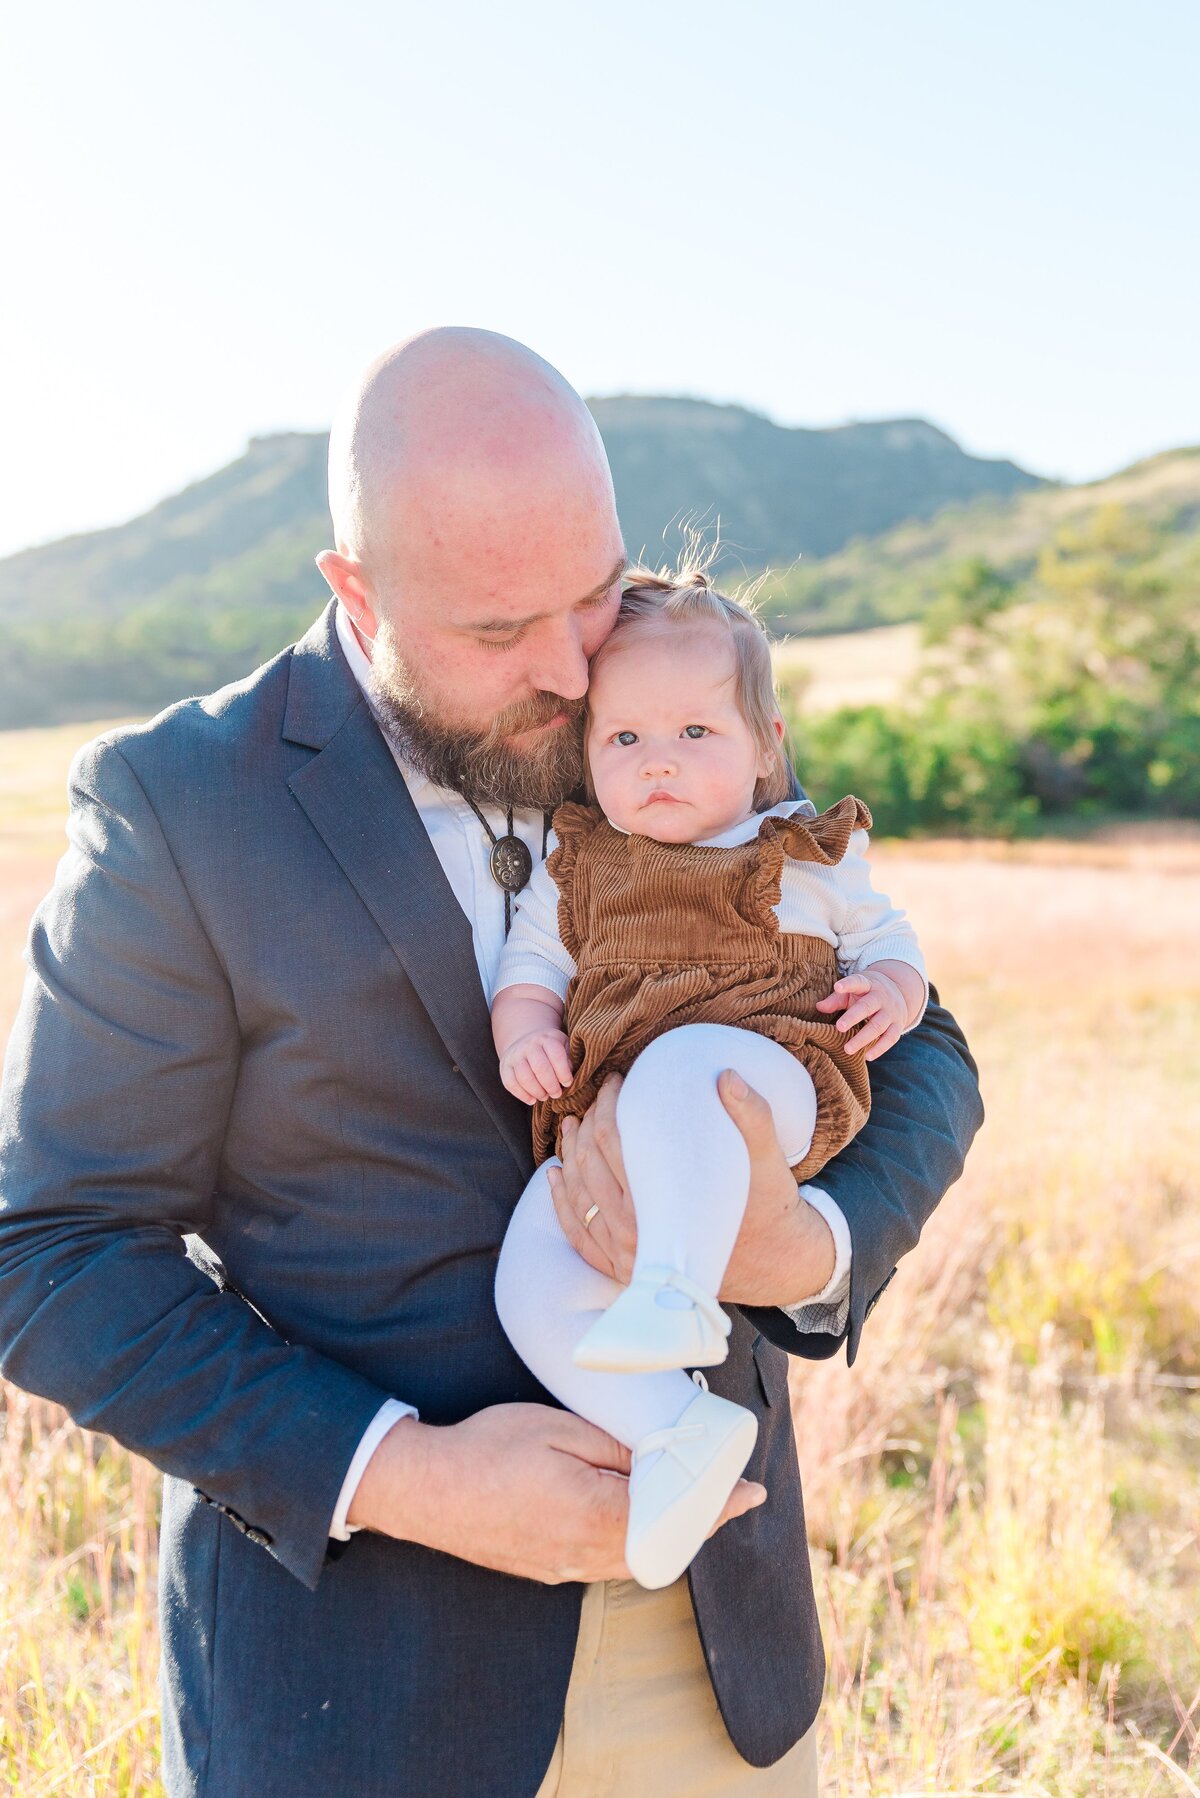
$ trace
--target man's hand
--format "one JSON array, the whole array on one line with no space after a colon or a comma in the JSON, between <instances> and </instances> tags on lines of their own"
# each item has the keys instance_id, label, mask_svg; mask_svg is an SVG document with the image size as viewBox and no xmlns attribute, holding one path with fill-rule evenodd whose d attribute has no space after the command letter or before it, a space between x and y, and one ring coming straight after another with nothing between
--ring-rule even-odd
<instances>
[{"instance_id":1,"label":"man's hand","mask_svg":"<svg viewBox=\"0 0 1200 1798\"><path fill-rule=\"evenodd\" d=\"M368 1464L351 1505L348 1521L401 1539L420 1543L482 1566L549 1584L630 1577L624 1558L630 1452L599 1429L572 1414L539 1405L514 1403L487 1408L455 1426L431 1427L410 1418L400 1419L383 1439ZM767 1493L761 1485L739 1480L715 1528L764 1501Z\"/></svg>"},{"instance_id":2,"label":"man's hand","mask_svg":"<svg viewBox=\"0 0 1200 1798\"><path fill-rule=\"evenodd\" d=\"M742 1134L750 1154L751 1178L745 1217L728 1264L719 1296L730 1303L758 1306L796 1305L824 1289L832 1276L837 1255L832 1233L824 1218L803 1197L778 1142L770 1106L738 1073L727 1069L717 1084L722 1103Z\"/></svg>"},{"instance_id":3,"label":"man's hand","mask_svg":"<svg viewBox=\"0 0 1200 1798\"><path fill-rule=\"evenodd\" d=\"M631 1277L637 1236L636 1221L627 1189L616 1116L617 1099L623 1080L614 1073L605 1080L595 1101L582 1120L564 1117L561 1127L562 1168L547 1167L554 1205L563 1231L577 1252L593 1267L627 1285ZM596 1210L588 1227L582 1221L593 1205Z\"/></svg>"},{"instance_id":4,"label":"man's hand","mask_svg":"<svg viewBox=\"0 0 1200 1798\"><path fill-rule=\"evenodd\" d=\"M823 1218L804 1200L779 1145L768 1103L730 1069L717 1082L720 1099L746 1141L752 1167L745 1217L718 1296L731 1303L759 1306L795 1305L823 1289L832 1274L836 1257L832 1235ZM581 1121L564 1120L562 1131L562 1167L547 1170L556 1211L567 1239L590 1265L626 1284L631 1277L636 1241L636 1221L626 1185L615 1113L621 1078L612 1074L605 1082L593 1106ZM582 1222L593 1204L598 1208L588 1228Z\"/></svg>"}]
</instances>

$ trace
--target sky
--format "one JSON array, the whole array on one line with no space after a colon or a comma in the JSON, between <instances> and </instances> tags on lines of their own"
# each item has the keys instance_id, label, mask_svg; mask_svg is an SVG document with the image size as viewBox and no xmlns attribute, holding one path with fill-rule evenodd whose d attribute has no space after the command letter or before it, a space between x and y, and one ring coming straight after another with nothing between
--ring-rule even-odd
<instances>
[{"instance_id":1,"label":"sky","mask_svg":"<svg viewBox=\"0 0 1200 1798\"><path fill-rule=\"evenodd\" d=\"M1200 441L1200 360L1197 356L1200 10L1186 0L1004 0L861 0L840 8L805 0L453 0L431 9L424 0L38 0L0 0L4 103L0 111L0 552L121 521L238 456L252 434L324 428L356 371L386 345L437 322L479 324L527 341L585 393L684 393L747 405L791 426L917 415L932 420L976 455L1010 457L1042 475L1092 480L1157 450Z\"/></svg>"}]
</instances>

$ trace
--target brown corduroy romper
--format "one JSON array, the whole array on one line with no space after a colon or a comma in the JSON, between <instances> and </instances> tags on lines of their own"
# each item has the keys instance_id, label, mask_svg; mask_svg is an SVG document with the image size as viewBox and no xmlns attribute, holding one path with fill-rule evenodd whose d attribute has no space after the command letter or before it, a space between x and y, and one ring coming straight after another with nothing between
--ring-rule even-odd
<instances>
[{"instance_id":1,"label":"brown corduroy romper","mask_svg":"<svg viewBox=\"0 0 1200 1798\"><path fill-rule=\"evenodd\" d=\"M776 914L784 857L831 866L843 860L853 829L871 827L871 813L861 801L848 795L817 818L765 817L754 840L732 847L666 844L615 830L597 808L570 803L557 808L553 823L559 840L546 865L559 890L558 931L577 968L566 995L564 1018L574 1076L571 1088L558 1099L538 1101L533 1110L534 1153L538 1164L557 1151L561 1120L584 1115L609 1072L625 1073L649 1042L670 1029L697 1022L720 1023L758 1032L780 1042L806 1066L817 1092L817 1123L809 1153L793 1172L808 1180L859 1131L870 1112L869 1079L863 1051L848 1056L835 1022L814 1010L838 978L836 950L821 938L781 932Z\"/></svg>"}]
</instances>

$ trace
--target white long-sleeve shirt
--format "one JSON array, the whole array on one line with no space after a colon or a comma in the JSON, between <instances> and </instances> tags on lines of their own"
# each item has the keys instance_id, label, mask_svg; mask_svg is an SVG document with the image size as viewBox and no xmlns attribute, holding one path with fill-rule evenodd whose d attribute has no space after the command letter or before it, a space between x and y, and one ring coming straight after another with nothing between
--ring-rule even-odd
<instances>
[{"instance_id":1,"label":"white long-sleeve shirt","mask_svg":"<svg viewBox=\"0 0 1200 1798\"><path fill-rule=\"evenodd\" d=\"M457 792L434 785L392 751L452 891L471 924L475 956L482 987L489 1000L494 993L505 942L503 893L491 876L489 862L491 843L473 812ZM828 1223L835 1245L835 1269L824 1289L796 1307L784 1307L785 1314L802 1330L841 1334L849 1305L851 1242L848 1225L837 1203L818 1188L807 1184L799 1190ZM398 1419L418 1416L417 1409L396 1397L386 1400L362 1437L346 1473L329 1529L330 1537L345 1541L358 1527L345 1522L358 1484L377 1446ZM345 609L339 604L336 615L337 638L353 675L365 691L371 666ZM513 828L531 850L537 871L543 855L544 821L541 812L517 809L513 815ZM507 828L506 820L497 807L482 807L498 836Z\"/></svg>"}]
</instances>

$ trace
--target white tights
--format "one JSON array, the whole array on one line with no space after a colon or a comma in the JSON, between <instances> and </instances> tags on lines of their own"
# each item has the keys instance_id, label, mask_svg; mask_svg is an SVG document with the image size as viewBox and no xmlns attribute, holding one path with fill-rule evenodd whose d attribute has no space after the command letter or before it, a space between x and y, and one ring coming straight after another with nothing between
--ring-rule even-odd
<instances>
[{"instance_id":1,"label":"white tights","mask_svg":"<svg viewBox=\"0 0 1200 1798\"><path fill-rule=\"evenodd\" d=\"M617 1118L626 1173L639 1231L634 1271L644 1265L670 1265L716 1296L743 1219L749 1183L749 1157L742 1137L721 1103L715 1082L726 1067L736 1070L769 1104L785 1156L793 1166L807 1154L816 1118L816 1097L810 1075L791 1053L769 1038L725 1025L697 1023L666 1032L647 1047L628 1071L618 1099ZM674 1425L697 1392L685 1372L609 1373L575 1367L571 1355L579 1339L622 1290L620 1283L592 1269L572 1248L558 1224L547 1177L547 1162L535 1173L514 1210L497 1267L496 1302L501 1323L525 1364L561 1403L631 1448L652 1431Z\"/></svg>"}]
</instances>

